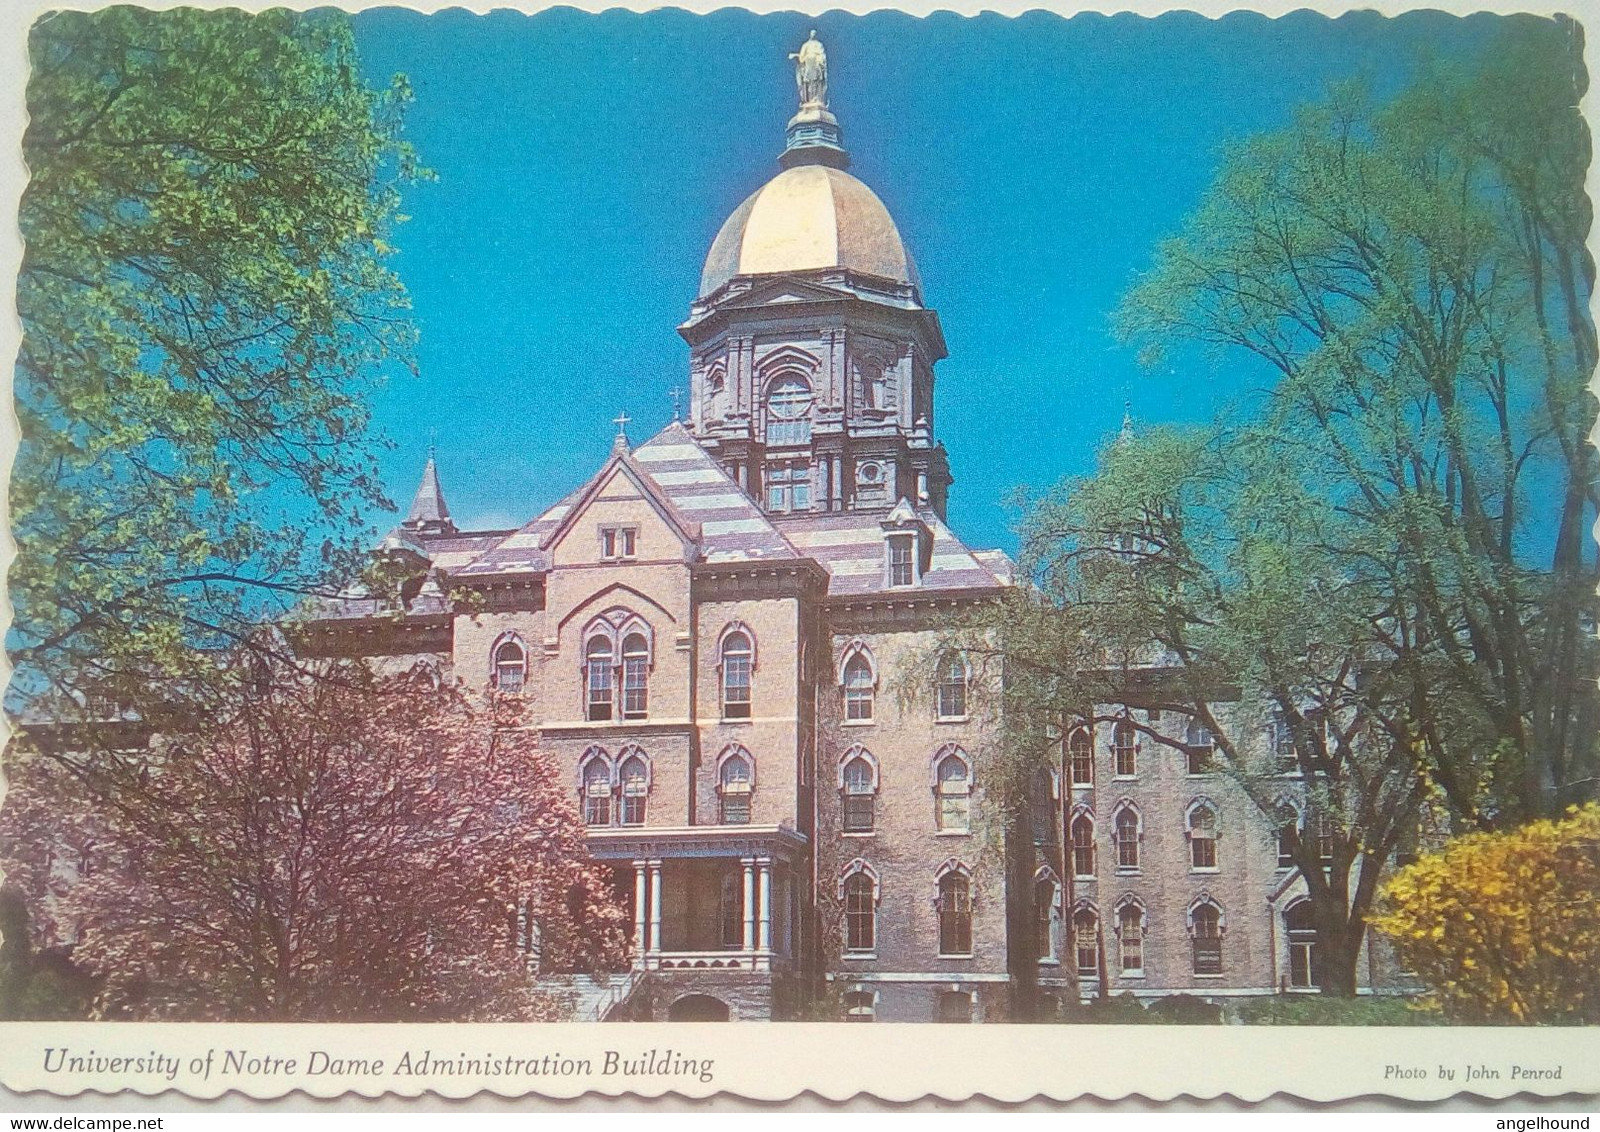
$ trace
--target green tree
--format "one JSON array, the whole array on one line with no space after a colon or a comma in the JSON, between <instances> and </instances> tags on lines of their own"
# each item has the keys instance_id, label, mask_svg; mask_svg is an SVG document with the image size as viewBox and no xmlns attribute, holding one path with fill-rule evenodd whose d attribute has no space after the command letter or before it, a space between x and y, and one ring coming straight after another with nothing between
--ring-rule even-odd
<instances>
[{"instance_id":1,"label":"green tree","mask_svg":"<svg viewBox=\"0 0 1600 1132\"><path fill-rule=\"evenodd\" d=\"M1426 768L1464 829L1551 813L1591 792L1596 778L1596 647L1584 624L1598 576L1583 533L1596 505L1596 455L1584 440L1595 416L1585 390L1595 359L1584 253L1586 132L1576 110L1584 83L1571 22L1511 19L1477 70L1432 68L1386 109L1352 87L1301 113L1288 131L1248 141L1231 154L1201 207L1124 301L1120 329L1155 355L1177 340L1206 343L1268 374L1257 434L1283 452L1339 534L1325 549L1335 574L1370 586L1375 649L1391 679L1407 684Z\"/></svg>"},{"instance_id":2,"label":"green tree","mask_svg":"<svg viewBox=\"0 0 1600 1132\"><path fill-rule=\"evenodd\" d=\"M366 395L389 361L407 363L412 340L403 288L384 263L401 183L419 172L399 129L408 91L402 78L380 93L362 85L349 20L335 12L150 11L122 6L92 13L52 12L33 27L25 156L31 175L19 215L26 246L17 295L24 333L15 382L22 437L12 481L11 516L19 553L10 575L14 708L125 701L196 685L196 646L255 640L250 625L314 583L370 509L384 505L366 432Z\"/></svg>"}]
</instances>

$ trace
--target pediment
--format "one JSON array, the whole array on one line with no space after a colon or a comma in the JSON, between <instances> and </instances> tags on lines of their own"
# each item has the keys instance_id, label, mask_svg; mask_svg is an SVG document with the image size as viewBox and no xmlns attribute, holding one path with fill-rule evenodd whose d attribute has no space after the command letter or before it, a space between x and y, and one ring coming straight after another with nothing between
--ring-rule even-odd
<instances>
[{"instance_id":1,"label":"pediment","mask_svg":"<svg viewBox=\"0 0 1600 1132\"><path fill-rule=\"evenodd\" d=\"M787 304L824 301L829 302L848 300L855 297L851 292L823 285L792 279L782 279L758 286L720 305L722 310L759 308Z\"/></svg>"}]
</instances>

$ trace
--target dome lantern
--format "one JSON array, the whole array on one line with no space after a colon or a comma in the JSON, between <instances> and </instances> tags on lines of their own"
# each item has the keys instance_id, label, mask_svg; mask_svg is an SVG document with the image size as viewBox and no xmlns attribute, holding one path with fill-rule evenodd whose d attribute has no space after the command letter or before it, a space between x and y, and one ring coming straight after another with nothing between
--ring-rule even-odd
<instances>
[{"instance_id":1,"label":"dome lantern","mask_svg":"<svg viewBox=\"0 0 1600 1132\"><path fill-rule=\"evenodd\" d=\"M842 146L842 133L836 118L827 107L827 61L825 52L813 29L808 39L797 52L788 57L796 63L796 80L800 98L800 108L787 124L785 149L778 160L785 170L802 165L823 165L843 170L849 167L849 156Z\"/></svg>"}]
</instances>

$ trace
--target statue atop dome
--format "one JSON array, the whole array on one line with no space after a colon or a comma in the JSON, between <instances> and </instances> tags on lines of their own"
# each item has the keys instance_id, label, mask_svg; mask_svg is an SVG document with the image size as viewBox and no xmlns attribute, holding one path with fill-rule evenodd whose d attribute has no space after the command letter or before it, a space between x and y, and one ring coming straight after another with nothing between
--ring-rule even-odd
<instances>
[{"instance_id":1,"label":"statue atop dome","mask_svg":"<svg viewBox=\"0 0 1600 1132\"><path fill-rule=\"evenodd\" d=\"M810 36L797 53L791 53L788 57L796 63L796 79L801 101L801 109L822 109L827 107L827 63L825 50L812 29Z\"/></svg>"}]
</instances>

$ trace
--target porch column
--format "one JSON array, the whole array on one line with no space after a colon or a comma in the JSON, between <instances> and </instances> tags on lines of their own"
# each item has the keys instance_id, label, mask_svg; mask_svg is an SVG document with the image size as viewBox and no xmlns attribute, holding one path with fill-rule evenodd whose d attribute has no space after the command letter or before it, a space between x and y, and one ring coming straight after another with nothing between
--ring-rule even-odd
<instances>
[{"instance_id":1,"label":"porch column","mask_svg":"<svg viewBox=\"0 0 1600 1132\"><path fill-rule=\"evenodd\" d=\"M648 862L650 882L650 909L649 916L648 951L658 957L662 949L661 929L662 925L662 863L660 859L653 859Z\"/></svg>"},{"instance_id":2,"label":"porch column","mask_svg":"<svg viewBox=\"0 0 1600 1132\"><path fill-rule=\"evenodd\" d=\"M755 858L741 858L743 870L743 900L742 915L743 921L742 950L748 953L755 950Z\"/></svg>"},{"instance_id":3,"label":"porch column","mask_svg":"<svg viewBox=\"0 0 1600 1132\"><path fill-rule=\"evenodd\" d=\"M772 892L773 876L772 859L762 858L758 860L759 872L759 951L770 954L772 947L771 929L772 925Z\"/></svg>"},{"instance_id":4,"label":"porch column","mask_svg":"<svg viewBox=\"0 0 1600 1132\"><path fill-rule=\"evenodd\" d=\"M647 862L643 860L635 860L634 897L634 948L636 965L643 966L643 958L647 945L647 914L646 891L648 880Z\"/></svg>"}]
</instances>

